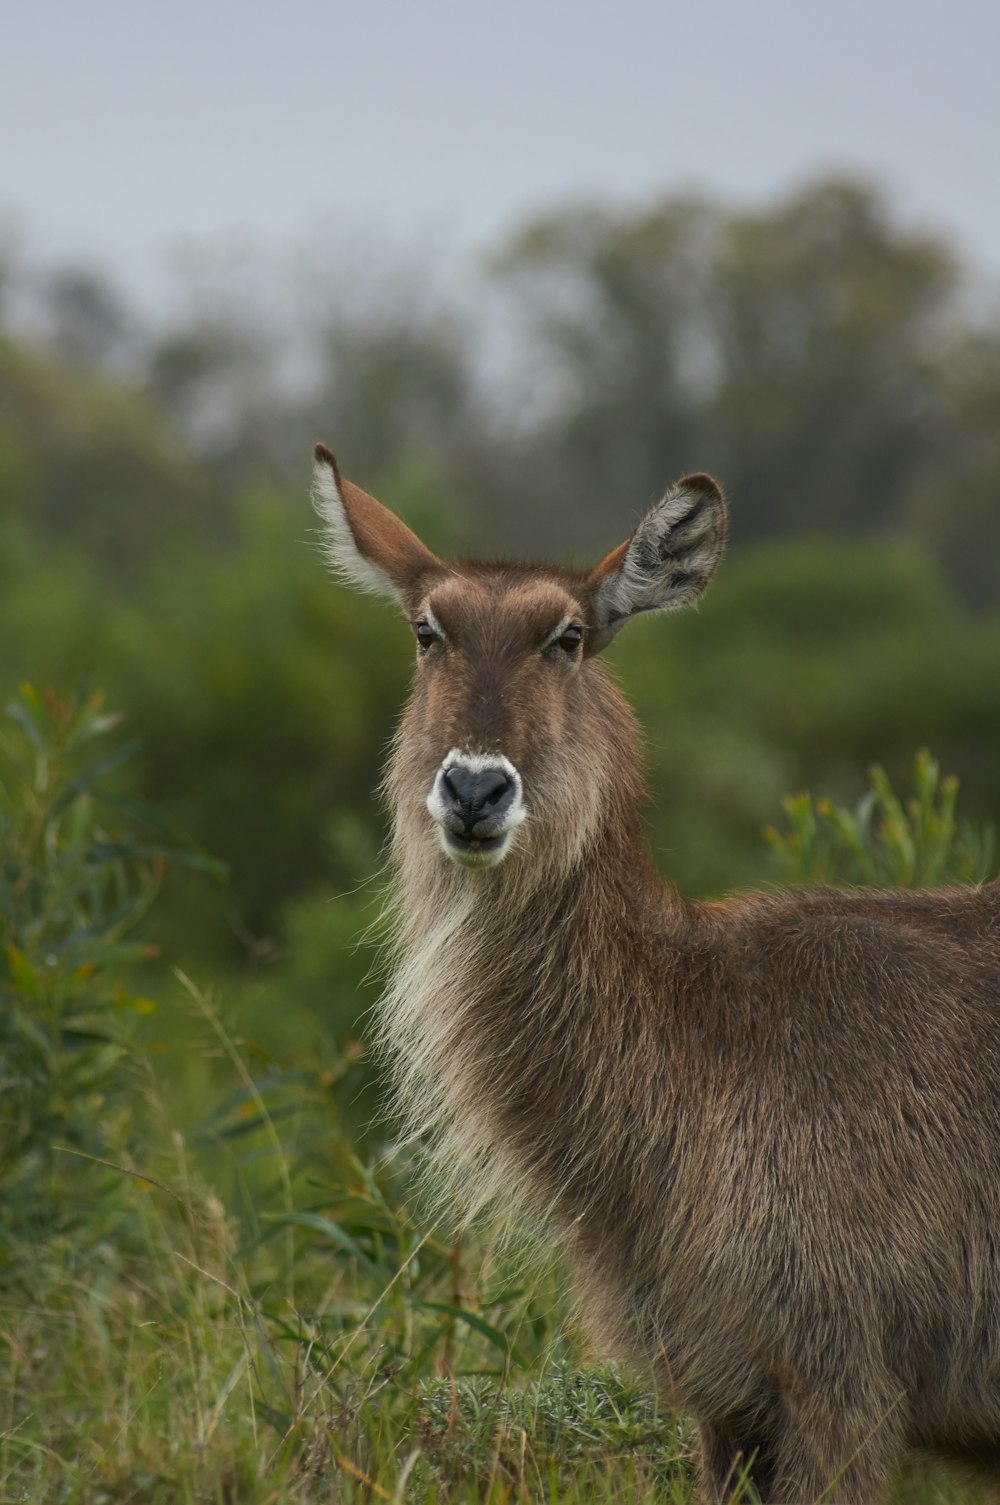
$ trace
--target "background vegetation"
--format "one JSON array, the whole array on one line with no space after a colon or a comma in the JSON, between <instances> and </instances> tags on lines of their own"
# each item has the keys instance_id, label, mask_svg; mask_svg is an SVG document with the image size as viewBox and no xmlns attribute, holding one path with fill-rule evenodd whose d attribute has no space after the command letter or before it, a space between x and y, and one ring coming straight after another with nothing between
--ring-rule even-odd
<instances>
[{"instance_id":1,"label":"background vegetation","mask_svg":"<svg viewBox=\"0 0 1000 1505\"><path fill-rule=\"evenodd\" d=\"M41 268L8 253L0 283L0 701L10 705L0 745L0 1360L4 1365L0 1498L91 1502L447 1498L689 1498L688 1435L621 1376L589 1367L555 1269L453 1241L413 1197L410 1167L396 1163L364 1045L364 1018L379 990L377 954L362 938L379 912L384 823L372 790L410 671L410 637L389 611L324 579L305 493L311 441L334 442L347 472L390 502L440 549L593 558L617 542L667 481L691 467L715 470L731 491L735 543L718 582L697 615L634 625L611 654L649 733L650 840L662 865L691 895L782 879L918 883L979 878L997 867L989 826L1000 808L1000 312L948 245L905 229L869 184L822 180L755 214L692 198L624 216L593 206L527 226L497 251L471 298L398 266L275 275L281 296L255 297L262 268L203 261L191 268L175 317L154 326L93 270Z\"/></svg>"}]
</instances>

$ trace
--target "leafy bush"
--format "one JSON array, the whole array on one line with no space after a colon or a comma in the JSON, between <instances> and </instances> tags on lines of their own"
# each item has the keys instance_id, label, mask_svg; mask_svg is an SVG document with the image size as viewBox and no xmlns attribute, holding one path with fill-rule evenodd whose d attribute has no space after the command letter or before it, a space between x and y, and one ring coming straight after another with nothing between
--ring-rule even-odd
<instances>
[{"instance_id":1,"label":"leafy bush","mask_svg":"<svg viewBox=\"0 0 1000 1505\"><path fill-rule=\"evenodd\" d=\"M116 1153L127 1143L133 1107L130 1098L131 1021L156 1006L122 979L154 950L134 934L157 892L166 859L180 859L212 872L218 867L202 854L163 847L163 822L154 812L107 786L106 779L138 751L135 740L124 742L90 761L92 745L115 730L121 718L105 712L99 694L64 701L26 685L8 707L0 739L0 1201L4 1239L66 1227L81 1188L79 1156L98 1161Z\"/></svg>"},{"instance_id":2,"label":"leafy bush","mask_svg":"<svg viewBox=\"0 0 1000 1505\"><path fill-rule=\"evenodd\" d=\"M457 1381L442 1377L422 1383L416 1417L429 1474L445 1487L471 1478L481 1487L495 1479L537 1498L556 1482L563 1488L587 1468L606 1468L612 1461L627 1458L632 1464L644 1466L652 1477L675 1482L685 1494L690 1481L691 1454L675 1417L661 1409L655 1397L609 1364L577 1369L561 1362L541 1374L524 1389L501 1388L486 1378Z\"/></svg>"},{"instance_id":3,"label":"leafy bush","mask_svg":"<svg viewBox=\"0 0 1000 1505\"><path fill-rule=\"evenodd\" d=\"M904 801L896 794L884 769L877 764L870 769L871 787L853 810L802 792L783 801L790 829L782 833L770 827L765 834L785 881L812 884L840 883L909 888L932 887L950 882L981 883L995 872L997 856L996 831L990 826L957 825L955 811L959 782L954 775L941 778L939 766L925 748L915 756L913 796Z\"/></svg>"}]
</instances>

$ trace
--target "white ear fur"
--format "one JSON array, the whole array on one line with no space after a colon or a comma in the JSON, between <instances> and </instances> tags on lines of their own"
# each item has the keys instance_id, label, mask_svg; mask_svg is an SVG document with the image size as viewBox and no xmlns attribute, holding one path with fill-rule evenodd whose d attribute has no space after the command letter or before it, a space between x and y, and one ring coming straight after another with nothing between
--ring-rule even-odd
<instances>
[{"instance_id":1,"label":"white ear fur","mask_svg":"<svg viewBox=\"0 0 1000 1505\"><path fill-rule=\"evenodd\" d=\"M643 612L676 610L691 604L703 593L722 555L726 538L726 504L721 490L710 477L696 474L674 484L640 522L626 545L619 567L600 577L593 600L594 627L605 643L632 616Z\"/></svg>"},{"instance_id":2,"label":"white ear fur","mask_svg":"<svg viewBox=\"0 0 1000 1505\"><path fill-rule=\"evenodd\" d=\"M313 504L323 523L322 549L327 563L341 579L364 590L390 599L405 608L404 598L387 573L378 565L361 553L350 524L335 466L325 459L317 458L314 464L311 493Z\"/></svg>"}]
</instances>

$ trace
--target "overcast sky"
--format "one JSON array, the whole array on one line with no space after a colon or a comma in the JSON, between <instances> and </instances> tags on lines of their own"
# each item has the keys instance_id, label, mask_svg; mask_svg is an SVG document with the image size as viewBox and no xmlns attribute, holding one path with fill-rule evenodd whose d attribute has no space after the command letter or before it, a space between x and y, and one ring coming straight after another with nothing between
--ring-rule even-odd
<instances>
[{"instance_id":1,"label":"overcast sky","mask_svg":"<svg viewBox=\"0 0 1000 1505\"><path fill-rule=\"evenodd\" d=\"M1000 3L996 0L690 0L509 1L487 5L471 0L281 0L24 0L6 5L0 38L0 220L27 233L27 244L54 258L102 260L146 292L154 288L166 245L243 231L273 247L304 240L309 232L439 245L444 251L487 243L526 214L588 195L632 204L678 188L698 187L751 202L774 195L822 168L861 169L887 184L906 220L943 228L986 270L1000 273Z\"/></svg>"}]
</instances>

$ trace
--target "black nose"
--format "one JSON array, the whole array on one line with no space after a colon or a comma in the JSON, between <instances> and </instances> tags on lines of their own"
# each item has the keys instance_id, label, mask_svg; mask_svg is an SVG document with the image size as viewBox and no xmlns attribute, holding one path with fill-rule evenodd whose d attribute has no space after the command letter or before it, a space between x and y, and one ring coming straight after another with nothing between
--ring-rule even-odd
<instances>
[{"instance_id":1,"label":"black nose","mask_svg":"<svg viewBox=\"0 0 1000 1505\"><path fill-rule=\"evenodd\" d=\"M442 771L443 796L450 814L468 835L478 834L477 827L495 825L513 800L516 791L514 782L501 766L494 765L475 771L464 764L455 764Z\"/></svg>"}]
</instances>

